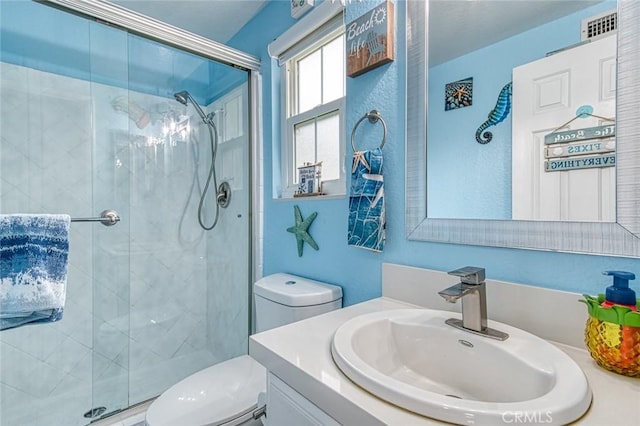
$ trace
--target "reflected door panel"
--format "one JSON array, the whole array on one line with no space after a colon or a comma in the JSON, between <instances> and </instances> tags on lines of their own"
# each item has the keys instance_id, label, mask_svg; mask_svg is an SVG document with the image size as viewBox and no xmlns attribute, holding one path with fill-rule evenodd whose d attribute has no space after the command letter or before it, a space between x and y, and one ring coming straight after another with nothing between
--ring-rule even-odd
<instances>
[{"instance_id":1,"label":"reflected door panel","mask_svg":"<svg viewBox=\"0 0 640 426\"><path fill-rule=\"evenodd\" d=\"M598 154L605 145L615 144L614 138L583 140L576 146L569 146L570 141L561 144L545 145L545 135L558 131L574 130L613 124L603 118L615 118L615 77L616 36L614 35L514 68L513 74L513 145L512 149L513 179L512 196L513 220L580 221L600 221L615 222L615 167L593 167L555 171L545 171L545 161L565 160L569 167L589 161L587 156ZM545 149L565 150L561 157L545 158ZM585 106L592 107L592 114L575 119L579 108Z\"/></svg>"}]
</instances>

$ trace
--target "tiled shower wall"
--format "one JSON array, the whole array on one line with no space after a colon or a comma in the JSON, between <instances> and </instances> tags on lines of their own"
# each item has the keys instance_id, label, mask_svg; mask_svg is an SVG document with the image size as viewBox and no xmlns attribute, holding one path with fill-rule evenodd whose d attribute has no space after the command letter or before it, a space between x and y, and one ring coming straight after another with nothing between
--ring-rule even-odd
<instances>
[{"instance_id":1,"label":"tiled shower wall","mask_svg":"<svg viewBox=\"0 0 640 426\"><path fill-rule=\"evenodd\" d=\"M170 99L153 96L1 63L0 213L66 213L74 217L96 216L106 208L118 210L123 220L114 227L74 222L71 227L67 299L62 322L24 327L0 332L0 425L83 425L90 421L81 415L93 407L105 406L108 412L151 398L190 373L247 351L249 255L248 173L246 119L242 120L243 137L225 139L218 150L218 164L234 190L231 206L223 211L218 228L205 234L195 220L200 191L208 173L208 134L195 118L190 121L191 132L167 136L163 130L162 113L186 114L184 107ZM149 125L139 129L126 113L112 107L122 97L130 104L155 112ZM220 117L219 126L239 120L230 111Z\"/></svg>"},{"instance_id":2,"label":"tiled shower wall","mask_svg":"<svg viewBox=\"0 0 640 426\"><path fill-rule=\"evenodd\" d=\"M84 141L91 140L91 108L89 83L70 80L65 87L68 96L60 96L56 78L36 71L2 63L0 72L1 84L0 115L2 136L0 148L0 212L7 213L67 212L74 215L84 215L92 210L91 178L92 146ZM71 410L78 411L91 406L92 340L92 270L91 243L95 226L73 226L70 231L70 247L67 297L64 321L46 327L34 326L0 332L0 423L5 424L35 424L26 416L33 415L32 406L44 412L52 412L60 405L68 405ZM47 407L50 396L55 396L56 401ZM53 414L59 425L62 419Z\"/></svg>"}]
</instances>

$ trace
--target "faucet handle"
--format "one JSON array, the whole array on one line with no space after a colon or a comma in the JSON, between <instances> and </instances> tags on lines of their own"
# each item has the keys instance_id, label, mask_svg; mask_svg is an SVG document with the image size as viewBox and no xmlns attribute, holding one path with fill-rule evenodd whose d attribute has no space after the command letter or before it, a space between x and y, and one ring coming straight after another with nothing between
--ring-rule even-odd
<instances>
[{"instance_id":1,"label":"faucet handle","mask_svg":"<svg viewBox=\"0 0 640 426\"><path fill-rule=\"evenodd\" d=\"M448 274L460 277L462 283L476 285L483 283L485 280L485 269L480 267L467 266L448 272Z\"/></svg>"}]
</instances>

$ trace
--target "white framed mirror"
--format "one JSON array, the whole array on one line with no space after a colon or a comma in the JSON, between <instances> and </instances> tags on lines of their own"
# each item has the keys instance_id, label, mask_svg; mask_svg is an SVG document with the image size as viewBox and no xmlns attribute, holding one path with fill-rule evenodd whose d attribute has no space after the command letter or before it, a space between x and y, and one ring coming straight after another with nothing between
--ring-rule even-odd
<instances>
[{"instance_id":1,"label":"white framed mirror","mask_svg":"<svg viewBox=\"0 0 640 426\"><path fill-rule=\"evenodd\" d=\"M407 1L407 68L406 125L406 235L409 240L583 253L633 257L640 257L640 112L640 98L636 95L640 87L640 3L633 0L618 0L616 116L616 143L615 222L467 219L435 218L427 216L427 133L428 91L429 1Z\"/></svg>"}]
</instances>

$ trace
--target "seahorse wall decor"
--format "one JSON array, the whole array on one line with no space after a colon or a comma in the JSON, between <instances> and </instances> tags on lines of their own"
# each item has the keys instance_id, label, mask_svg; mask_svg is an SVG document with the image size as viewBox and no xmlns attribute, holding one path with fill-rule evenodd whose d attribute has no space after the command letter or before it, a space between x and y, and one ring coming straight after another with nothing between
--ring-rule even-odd
<instances>
[{"instance_id":1,"label":"seahorse wall decor","mask_svg":"<svg viewBox=\"0 0 640 426\"><path fill-rule=\"evenodd\" d=\"M505 120L509 113L511 108L512 94L512 82L508 82L501 90L497 100L495 108L488 114L488 120L479 126L475 134L476 141L481 144L488 144L492 139L494 135L490 132L483 132L489 127L496 125Z\"/></svg>"}]
</instances>

